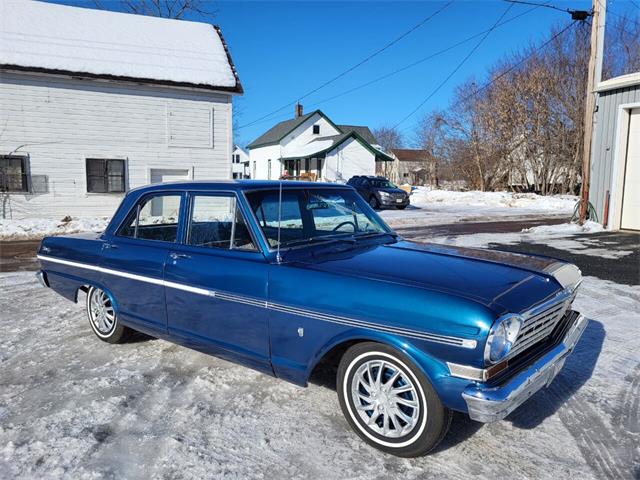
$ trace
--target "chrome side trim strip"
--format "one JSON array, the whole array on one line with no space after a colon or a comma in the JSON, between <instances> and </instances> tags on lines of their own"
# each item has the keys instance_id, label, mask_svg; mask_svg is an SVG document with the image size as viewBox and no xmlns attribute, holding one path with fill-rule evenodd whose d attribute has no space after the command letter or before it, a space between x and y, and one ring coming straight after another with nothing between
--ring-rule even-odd
<instances>
[{"instance_id":1,"label":"chrome side trim strip","mask_svg":"<svg viewBox=\"0 0 640 480\"><path fill-rule=\"evenodd\" d=\"M320 312L270 302L220 291L216 291L151 277L133 274L127 272L76 262L69 261L44 255L37 255L38 259L69 266L91 270L98 272L167 287L192 293L217 298L221 300L244 304L280 312L348 326L365 328L438 343L471 349L477 348L477 340L428 333L397 327L383 325L351 318L327 314Z\"/></svg>"}]
</instances>

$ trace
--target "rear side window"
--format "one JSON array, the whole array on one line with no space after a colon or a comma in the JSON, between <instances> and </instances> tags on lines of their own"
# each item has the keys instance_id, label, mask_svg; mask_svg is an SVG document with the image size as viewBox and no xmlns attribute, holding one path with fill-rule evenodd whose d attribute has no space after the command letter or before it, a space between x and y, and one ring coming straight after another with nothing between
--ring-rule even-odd
<instances>
[{"instance_id":1,"label":"rear side window","mask_svg":"<svg viewBox=\"0 0 640 480\"><path fill-rule=\"evenodd\" d=\"M187 243L194 246L225 249L256 250L249 231L237 204L235 197L208 195L194 195L192 201L191 216L188 229Z\"/></svg>"},{"instance_id":2,"label":"rear side window","mask_svg":"<svg viewBox=\"0 0 640 480\"><path fill-rule=\"evenodd\" d=\"M176 242L178 230L178 220L181 202L181 194L164 194L147 197L139 202L129 215L124 223L117 232L118 236L133 238L171 242Z\"/></svg>"}]
</instances>

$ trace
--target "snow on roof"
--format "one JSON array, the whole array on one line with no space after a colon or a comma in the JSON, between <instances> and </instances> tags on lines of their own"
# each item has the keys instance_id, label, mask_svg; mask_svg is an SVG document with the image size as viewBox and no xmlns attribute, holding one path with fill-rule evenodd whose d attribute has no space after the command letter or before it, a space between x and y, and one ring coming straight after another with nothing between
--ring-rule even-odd
<instances>
[{"instance_id":1,"label":"snow on roof","mask_svg":"<svg viewBox=\"0 0 640 480\"><path fill-rule=\"evenodd\" d=\"M26 0L0 0L0 65L5 67L86 74L93 76L118 77L174 84L183 84L243 92L224 43L217 29L209 24L58 5Z\"/></svg>"},{"instance_id":2,"label":"snow on roof","mask_svg":"<svg viewBox=\"0 0 640 480\"><path fill-rule=\"evenodd\" d=\"M615 89L619 89L633 86L640 85L640 72L633 73L616 77L600 82L595 89L596 92L601 92Z\"/></svg>"}]
</instances>

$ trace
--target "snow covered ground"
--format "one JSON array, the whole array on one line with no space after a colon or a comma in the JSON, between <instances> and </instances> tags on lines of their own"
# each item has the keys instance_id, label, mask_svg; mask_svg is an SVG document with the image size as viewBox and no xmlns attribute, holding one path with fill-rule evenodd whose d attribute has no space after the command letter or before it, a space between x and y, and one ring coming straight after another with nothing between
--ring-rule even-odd
<instances>
[{"instance_id":1,"label":"snow covered ground","mask_svg":"<svg viewBox=\"0 0 640 480\"><path fill-rule=\"evenodd\" d=\"M66 217L63 219L47 219L43 218L16 220L4 219L0 219L0 240L20 240L37 239L47 236L68 234L82 232L96 232L103 231L106 227L109 221L109 217L74 218Z\"/></svg>"},{"instance_id":2,"label":"snow covered ground","mask_svg":"<svg viewBox=\"0 0 640 480\"><path fill-rule=\"evenodd\" d=\"M234 478L419 479L436 478L522 478L631 479L640 473L640 338L637 333L640 322L640 288L619 285L590 277L585 279L574 306L592 319L581 341L550 389L538 393L505 421L483 426L457 415L440 449L428 457L408 460L385 455L365 445L349 428L342 416L334 390L316 384L304 389L224 361L156 339L115 346L97 341L85 319L83 305L71 303L37 284L32 273L0 274L0 478Z\"/></svg>"},{"instance_id":3,"label":"snow covered ground","mask_svg":"<svg viewBox=\"0 0 640 480\"><path fill-rule=\"evenodd\" d=\"M380 213L392 226L424 225L448 223L464 220L509 219L521 218L525 216L556 215L570 216L578 198L566 195L546 197L533 194L515 194L504 192L457 192L441 190L431 190L421 187L411 197L412 206L405 210L385 210ZM104 217L72 218L73 219L32 219L22 220L0 219L0 240L21 240L42 238L43 236L82 232L97 232L105 229L109 219Z\"/></svg>"},{"instance_id":4,"label":"snow covered ground","mask_svg":"<svg viewBox=\"0 0 640 480\"><path fill-rule=\"evenodd\" d=\"M411 206L404 210L383 210L380 215L394 228L401 227L444 224L460 221L485 221L499 218L505 220L513 220L534 216L559 216L570 217L579 197L567 195L542 196L531 193L487 192L472 191L468 192L461 192L442 190L432 190L426 187L418 187L410 197Z\"/></svg>"}]
</instances>

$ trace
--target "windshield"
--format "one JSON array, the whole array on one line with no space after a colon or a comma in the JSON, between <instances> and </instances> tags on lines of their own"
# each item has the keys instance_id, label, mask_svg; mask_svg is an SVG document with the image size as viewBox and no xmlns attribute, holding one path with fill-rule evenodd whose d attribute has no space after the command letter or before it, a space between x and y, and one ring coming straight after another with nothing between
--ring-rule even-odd
<instances>
[{"instance_id":1,"label":"windshield","mask_svg":"<svg viewBox=\"0 0 640 480\"><path fill-rule=\"evenodd\" d=\"M375 179L370 181L373 187L378 188L399 188L390 181L386 179Z\"/></svg>"},{"instance_id":2,"label":"windshield","mask_svg":"<svg viewBox=\"0 0 640 480\"><path fill-rule=\"evenodd\" d=\"M311 189L286 189L282 191L281 222L280 240L282 248L303 243L310 243L355 236L392 233L389 228L366 204L357 192L348 189L316 188ZM261 190L247 193L247 198L267 241L272 248L278 245L279 190Z\"/></svg>"}]
</instances>

